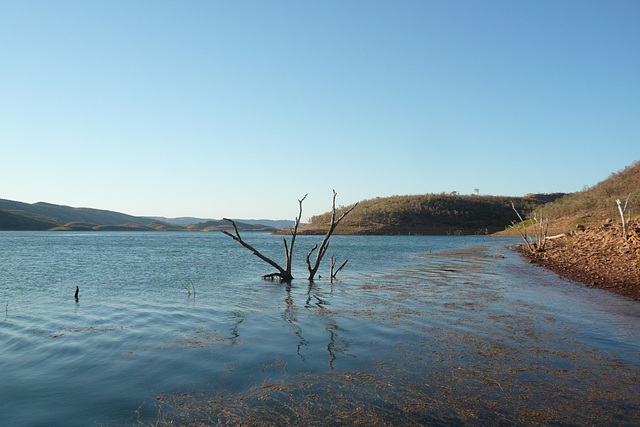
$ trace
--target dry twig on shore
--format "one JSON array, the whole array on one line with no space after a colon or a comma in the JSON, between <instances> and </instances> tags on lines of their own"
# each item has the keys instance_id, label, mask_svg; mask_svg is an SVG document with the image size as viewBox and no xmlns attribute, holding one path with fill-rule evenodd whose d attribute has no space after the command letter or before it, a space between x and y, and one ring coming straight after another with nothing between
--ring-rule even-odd
<instances>
[{"instance_id":1,"label":"dry twig on shore","mask_svg":"<svg viewBox=\"0 0 640 427\"><path fill-rule=\"evenodd\" d=\"M533 227L534 237L529 237L527 233L528 224L523 219L512 202L512 207L520 220L520 224L524 225L522 231L519 226L513 220L512 222L513 228L517 230L527 245L528 248L532 253L544 251L545 246L548 235L549 219L543 219L541 214L540 219L535 213L531 221Z\"/></svg>"},{"instance_id":2,"label":"dry twig on shore","mask_svg":"<svg viewBox=\"0 0 640 427\"><path fill-rule=\"evenodd\" d=\"M623 234L623 237L626 241L627 237L627 232L626 227L628 220L629 219L625 219L625 211L626 211L631 194L629 194L625 202L624 207L622 207L620 199L616 199L616 202L621 218Z\"/></svg>"}]
</instances>

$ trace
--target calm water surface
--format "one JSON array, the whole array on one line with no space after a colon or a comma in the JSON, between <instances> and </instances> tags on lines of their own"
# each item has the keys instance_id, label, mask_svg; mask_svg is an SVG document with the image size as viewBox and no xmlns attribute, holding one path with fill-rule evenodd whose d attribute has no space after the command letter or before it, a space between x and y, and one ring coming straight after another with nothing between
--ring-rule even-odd
<instances>
[{"instance_id":1,"label":"calm water surface","mask_svg":"<svg viewBox=\"0 0 640 427\"><path fill-rule=\"evenodd\" d=\"M299 384L316 384L317 405L332 399L326 387L334 381L355 381L354 373L372 376L353 390L354 396L375 387L375 395L359 396L359 407L371 407L371 414L393 422L515 423L547 419L535 413L556 408L557 420L581 422L584 412L593 411L584 421L602 420L614 425L640 422L638 405L640 361L640 304L616 295L579 286L529 264L502 246L491 246L481 251L472 248L498 242L492 238L429 236L334 236L320 275L328 275L328 256L351 260L336 282L321 278L311 284L306 281L304 255L320 237L298 236L293 285L264 282L260 276L273 270L239 245L221 233L161 233L105 232L100 233L4 232L0 234L0 425L127 425L156 422L159 413L172 414L178 395L197 401L196 393L252 402L256 409L267 397L250 392L260 390L292 391L287 399L309 398ZM284 258L281 237L256 232L243 238L275 260ZM216 422L215 414L176 414L177 419ZM188 276L197 293L189 295L182 285ZM363 420L324 418L329 422L351 422ZM81 289L78 302L72 298L77 285ZM250 416L248 408L240 408L241 417ZM285 407L281 397L271 405ZM388 377L383 388L376 382Z\"/></svg>"}]
</instances>

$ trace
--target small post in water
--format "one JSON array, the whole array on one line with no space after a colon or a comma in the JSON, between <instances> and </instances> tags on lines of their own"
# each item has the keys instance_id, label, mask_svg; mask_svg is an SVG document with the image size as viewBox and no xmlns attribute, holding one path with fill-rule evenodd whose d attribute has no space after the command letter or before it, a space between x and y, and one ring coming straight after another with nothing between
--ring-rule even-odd
<instances>
[{"instance_id":1,"label":"small post in water","mask_svg":"<svg viewBox=\"0 0 640 427\"><path fill-rule=\"evenodd\" d=\"M79 288L77 285L76 288L75 292L74 297L76 301L77 303L79 299Z\"/></svg>"}]
</instances>

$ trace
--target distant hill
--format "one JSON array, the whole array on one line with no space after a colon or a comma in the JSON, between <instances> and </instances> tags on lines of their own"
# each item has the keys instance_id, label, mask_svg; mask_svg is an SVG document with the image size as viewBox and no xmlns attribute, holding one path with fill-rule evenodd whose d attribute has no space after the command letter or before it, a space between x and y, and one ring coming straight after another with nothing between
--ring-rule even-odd
<instances>
[{"instance_id":1,"label":"distant hill","mask_svg":"<svg viewBox=\"0 0 640 427\"><path fill-rule=\"evenodd\" d=\"M230 224L225 221L204 222L204 225L198 225L191 227L159 221L149 217L138 217L117 212L90 208L79 208L42 202L31 204L15 201L0 199L0 230L45 230L68 231L212 231L222 229L226 230L231 229ZM247 224L240 221L236 221L239 231L275 231L275 228L264 225Z\"/></svg>"},{"instance_id":2,"label":"distant hill","mask_svg":"<svg viewBox=\"0 0 640 427\"><path fill-rule=\"evenodd\" d=\"M147 217L156 221L160 221L168 224L187 225L203 223L213 221L219 221L219 220L208 218L184 217L171 218L163 217ZM232 219L236 222L240 222L244 224L261 225L276 228L282 228L295 225L293 220L280 220L258 219Z\"/></svg>"},{"instance_id":3,"label":"distant hill","mask_svg":"<svg viewBox=\"0 0 640 427\"><path fill-rule=\"evenodd\" d=\"M214 220L209 218L184 217L171 218L156 216L150 216L145 218L150 218L151 220L160 222L168 224L172 224L186 226L192 224L201 223Z\"/></svg>"},{"instance_id":4,"label":"distant hill","mask_svg":"<svg viewBox=\"0 0 640 427\"><path fill-rule=\"evenodd\" d=\"M636 217L640 214L640 161L636 161L629 166L591 187L576 193L529 194L523 197L488 196L448 194L435 194L396 196L364 200L343 222L337 232L344 234L484 234L503 230L516 218L511 206L512 201L524 218L533 211L551 219L555 230L572 227L577 223L596 222L608 217L618 219L616 200L628 201L627 212ZM41 202L32 204L0 199L0 230L163 230L213 231L232 229L226 221L190 217L174 218L152 217L138 217L112 211L87 208L78 208ZM235 220L240 231L272 231L293 225L293 221L264 220ZM318 234L326 232L330 219L330 212L311 217L311 222L301 227L300 234ZM338 210L338 215L347 208L343 207Z\"/></svg>"},{"instance_id":5,"label":"distant hill","mask_svg":"<svg viewBox=\"0 0 640 427\"><path fill-rule=\"evenodd\" d=\"M152 223L153 219L133 216L117 212L90 208L79 208L42 202L31 204L20 202L0 199L0 210L34 219L59 225L75 222L90 223L98 225L117 225L130 223L140 225L146 225Z\"/></svg>"},{"instance_id":6,"label":"distant hill","mask_svg":"<svg viewBox=\"0 0 640 427\"><path fill-rule=\"evenodd\" d=\"M233 231L233 226L228 221L218 220L212 220L201 223L188 225L186 229L193 231L218 231L222 230L229 231ZM240 231L264 231L273 232L278 231L278 229L258 224L248 224L233 220Z\"/></svg>"},{"instance_id":7,"label":"distant hill","mask_svg":"<svg viewBox=\"0 0 640 427\"><path fill-rule=\"evenodd\" d=\"M563 197L569 194L565 193L535 193L535 194L531 193L526 195L523 197L536 200L545 204L550 203Z\"/></svg>"},{"instance_id":8,"label":"distant hill","mask_svg":"<svg viewBox=\"0 0 640 427\"><path fill-rule=\"evenodd\" d=\"M295 222L292 220L279 220L257 219L234 219L235 222L241 222L245 224L260 225L271 227L279 229L295 225Z\"/></svg>"},{"instance_id":9,"label":"distant hill","mask_svg":"<svg viewBox=\"0 0 640 427\"><path fill-rule=\"evenodd\" d=\"M6 211L0 211L0 230L47 230L56 226L56 224L31 218L21 215L14 214Z\"/></svg>"},{"instance_id":10,"label":"distant hill","mask_svg":"<svg viewBox=\"0 0 640 427\"><path fill-rule=\"evenodd\" d=\"M64 225L55 227L50 230L55 231L158 231L179 230L184 231L184 228L177 229L167 225L159 223L152 223L147 226L132 223L117 225L100 225L88 223L72 222Z\"/></svg>"},{"instance_id":11,"label":"distant hill","mask_svg":"<svg viewBox=\"0 0 640 427\"><path fill-rule=\"evenodd\" d=\"M524 215L543 204L543 199L555 199L553 195L521 197L489 196L449 194L435 194L396 196L364 200L345 218L336 232L344 234L428 234L438 235L455 234L487 234L502 230L516 218L511 203ZM301 234L317 234L324 233L330 223L331 212L311 217L311 223L301 228ZM337 210L337 215L341 214L347 207Z\"/></svg>"}]
</instances>

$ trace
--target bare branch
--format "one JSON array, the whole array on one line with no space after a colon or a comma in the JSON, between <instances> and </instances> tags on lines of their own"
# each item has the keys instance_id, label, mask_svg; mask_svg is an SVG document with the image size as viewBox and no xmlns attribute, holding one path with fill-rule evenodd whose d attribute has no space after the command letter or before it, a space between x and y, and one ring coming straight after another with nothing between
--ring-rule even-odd
<instances>
[{"instance_id":1,"label":"bare branch","mask_svg":"<svg viewBox=\"0 0 640 427\"><path fill-rule=\"evenodd\" d=\"M310 258L313 252L317 249L318 245L316 243L307 255L306 259L306 263L309 270L311 270L311 267Z\"/></svg>"},{"instance_id":2,"label":"bare branch","mask_svg":"<svg viewBox=\"0 0 640 427\"><path fill-rule=\"evenodd\" d=\"M358 204L358 203L355 204L343 213L338 220L335 220L336 213L335 202L337 194L333 189L332 214L330 227L321 243L317 253L315 263L312 268L308 262L309 280L313 280L321 262L328 248L329 244L329 240L335 229L339 224Z\"/></svg>"},{"instance_id":3,"label":"bare branch","mask_svg":"<svg viewBox=\"0 0 640 427\"><path fill-rule=\"evenodd\" d=\"M623 233L623 237L626 241L627 237L626 228L626 222L625 218L624 213L626 209L629 198L631 194L627 197L624 208L622 207L620 199L616 199L616 203L621 217L622 227Z\"/></svg>"},{"instance_id":4,"label":"bare branch","mask_svg":"<svg viewBox=\"0 0 640 427\"><path fill-rule=\"evenodd\" d=\"M277 275L286 281L293 279L290 276L290 271L287 275L287 271L274 261L260 253L260 252L249 244L242 240L235 223L233 220L227 218L223 218L223 220L231 222L234 228L236 234L234 235L222 229L221 232L230 237L239 243L244 247L250 250L252 253L265 262L269 264L278 270L278 273L272 273Z\"/></svg>"},{"instance_id":5,"label":"bare branch","mask_svg":"<svg viewBox=\"0 0 640 427\"><path fill-rule=\"evenodd\" d=\"M521 231L518 225L513 221L512 220L512 225L518 232L528 247L531 252L534 252L534 250L531 245L525 234Z\"/></svg>"},{"instance_id":6,"label":"bare branch","mask_svg":"<svg viewBox=\"0 0 640 427\"><path fill-rule=\"evenodd\" d=\"M330 259L330 277L332 281L334 276L334 271L336 260L334 255L332 255Z\"/></svg>"},{"instance_id":7,"label":"bare branch","mask_svg":"<svg viewBox=\"0 0 640 427\"><path fill-rule=\"evenodd\" d=\"M242 240L241 236L235 223L233 220L226 218L223 219L230 222L233 226L235 233L235 235L223 230L220 231L235 240L243 246L251 251L255 255L275 268L278 272L265 275L263 278L269 278L280 277L282 281L289 282L293 280L292 271L293 250L298 228L302 214L302 209L303 201L307 198L307 193L303 198L299 200L299 213L295 220L295 226L290 229L292 235L290 245L284 236L283 239L285 254L286 268L282 268L279 264L262 254L252 246Z\"/></svg>"},{"instance_id":8,"label":"bare branch","mask_svg":"<svg viewBox=\"0 0 640 427\"><path fill-rule=\"evenodd\" d=\"M631 193L630 193L627 198L625 202L624 209L623 207L623 211L627 211L626 210L628 203L629 200L631 196Z\"/></svg>"},{"instance_id":9,"label":"bare branch","mask_svg":"<svg viewBox=\"0 0 640 427\"><path fill-rule=\"evenodd\" d=\"M528 241L528 235L527 237L526 227L525 223L523 219L515 207L513 201L511 204L512 208L515 212L520 220L520 223L522 223L524 227L524 234L523 238L527 241Z\"/></svg>"},{"instance_id":10,"label":"bare branch","mask_svg":"<svg viewBox=\"0 0 640 427\"><path fill-rule=\"evenodd\" d=\"M537 214L534 214L531 220L533 228L534 242L531 242L527 234L527 226L512 202L512 207L520 220L523 227L524 233L516 223L512 221L512 225L518 232L527 245L527 246L531 253L543 251L546 243L548 233L549 219L543 219L541 214L539 220Z\"/></svg>"},{"instance_id":11,"label":"bare branch","mask_svg":"<svg viewBox=\"0 0 640 427\"><path fill-rule=\"evenodd\" d=\"M256 249L242 239L236 224L233 220L226 218L222 218L232 224L235 234L222 230L220 231L235 240L250 251L260 259L274 267L278 271L262 276L266 278L272 279L278 276L282 281L289 282L294 278L291 273L292 269L293 252L299 226L302 215L303 202L307 196L306 193L303 198L299 199L299 212L295 220L294 226L289 228L291 235L291 239L288 243L286 237L283 237L283 241L285 253L286 267L284 268L274 261L261 253ZM330 228L318 248L317 244L311 249L307 255L306 260L307 267L309 271L309 280L312 281L329 246L329 239L338 225L358 204L358 202L344 211L340 217L336 220L336 212L335 201L337 194L333 189L333 197L331 223ZM316 259L312 267L310 258L317 248ZM333 278L347 262L346 260L335 273L332 271ZM333 261L332 270L335 265L335 261Z\"/></svg>"},{"instance_id":12,"label":"bare branch","mask_svg":"<svg viewBox=\"0 0 640 427\"><path fill-rule=\"evenodd\" d=\"M186 289L188 293L188 295L191 295L191 288L190 284L193 284L190 282L190 278L187 276L186 280L181 282L182 287Z\"/></svg>"},{"instance_id":13,"label":"bare branch","mask_svg":"<svg viewBox=\"0 0 640 427\"><path fill-rule=\"evenodd\" d=\"M349 260L345 260L335 272L334 271L333 278L345 267Z\"/></svg>"},{"instance_id":14,"label":"bare branch","mask_svg":"<svg viewBox=\"0 0 640 427\"><path fill-rule=\"evenodd\" d=\"M283 235L283 241L285 252L285 257L286 265L289 266L290 266L291 262L290 257L290 253L288 247L287 241L285 237Z\"/></svg>"},{"instance_id":15,"label":"bare branch","mask_svg":"<svg viewBox=\"0 0 640 427\"><path fill-rule=\"evenodd\" d=\"M292 234L291 241L286 257L286 272L288 276L291 276L293 253L294 244L297 234L297 232L302 215L303 201L307 198L308 193L303 196L303 198L298 200L299 204L299 213L295 220L295 223ZM286 247L286 240L285 242L285 249Z\"/></svg>"},{"instance_id":16,"label":"bare branch","mask_svg":"<svg viewBox=\"0 0 640 427\"><path fill-rule=\"evenodd\" d=\"M330 260L331 264L330 269L330 279L332 283L334 279L335 279L339 271L348 263L348 259L343 262L337 270L335 270L336 259L334 255L332 255Z\"/></svg>"}]
</instances>

